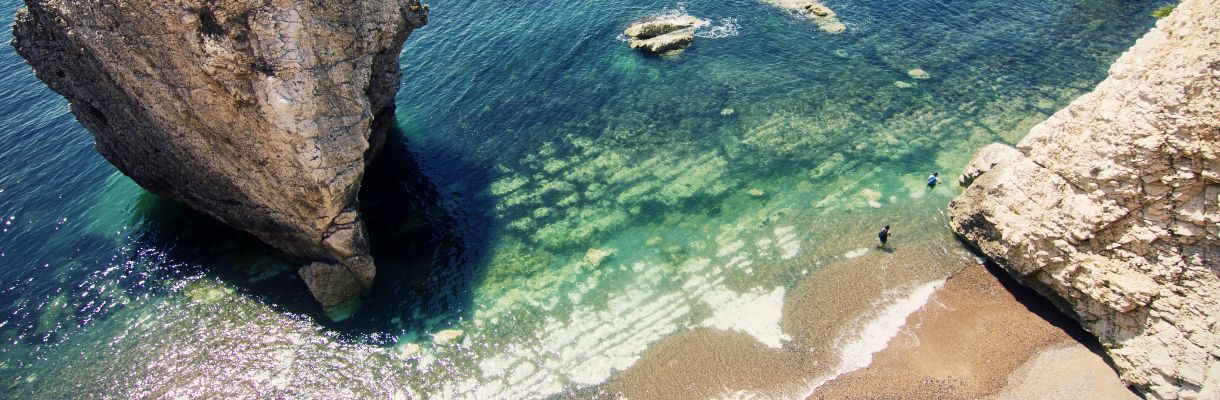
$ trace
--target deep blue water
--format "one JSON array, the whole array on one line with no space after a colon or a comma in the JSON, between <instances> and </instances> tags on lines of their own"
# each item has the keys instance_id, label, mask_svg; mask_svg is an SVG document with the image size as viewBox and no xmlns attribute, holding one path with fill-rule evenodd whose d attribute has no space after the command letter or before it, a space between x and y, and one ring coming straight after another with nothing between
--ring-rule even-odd
<instances>
[{"instance_id":1,"label":"deep blue water","mask_svg":"<svg viewBox=\"0 0 1220 400\"><path fill-rule=\"evenodd\" d=\"M761 1L626 2L621 0L505 3L435 0L429 25L411 35L401 59L404 67L396 133L367 178L362 198L374 235L380 281L363 308L345 322L330 322L307 297L290 261L245 235L141 190L95 153L90 135L69 115L67 102L40 83L10 46L0 48L0 335L0 396L11 397L316 396L544 397L598 387L658 339L699 325L742 330L766 342L780 337L768 319L713 322L674 299L712 309L766 309L814 271L870 244L878 224L899 223L904 242L935 242L952 258L966 253L949 239L941 211L958 190L948 183L932 193L922 187L928 172L940 170L950 183L977 147L996 141L1015 143L1030 128L1103 79L1108 65L1152 25L1151 2L1099 0L1055 1L828 1L849 28L844 34L826 35L811 22ZM673 57L646 57L629 50L620 31L635 20L679 9L709 21L691 48ZM466 337L457 347L434 345L428 336L443 329L463 329ZM8 25L20 3L5 0L0 13ZM930 79L912 79L907 70L927 70ZM612 253L603 262L588 261L600 250ZM581 337L600 337L598 345L580 342Z\"/></svg>"}]
</instances>

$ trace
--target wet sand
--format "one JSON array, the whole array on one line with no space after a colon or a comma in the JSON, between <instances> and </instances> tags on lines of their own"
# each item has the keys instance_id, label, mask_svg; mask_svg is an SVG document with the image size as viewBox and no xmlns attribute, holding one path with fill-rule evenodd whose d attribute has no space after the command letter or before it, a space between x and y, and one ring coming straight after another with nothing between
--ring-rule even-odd
<instances>
[{"instance_id":1,"label":"wet sand","mask_svg":"<svg viewBox=\"0 0 1220 400\"><path fill-rule=\"evenodd\" d=\"M984 266L949 240L929 240L883 249L869 247L861 254L840 257L808 276L785 297L781 328L790 337L781 348L770 348L743 332L698 328L666 338L652 345L632 367L620 374L608 386L609 391L633 399L786 398L837 399L1068 398L1135 399L1106 362L1095 339L1032 290L1020 285L999 268ZM928 297L911 296L939 282L944 283ZM889 328L875 329L878 321L888 321Z\"/></svg>"},{"instance_id":2,"label":"wet sand","mask_svg":"<svg viewBox=\"0 0 1220 400\"><path fill-rule=\"evenodd\" d=\"M810 274L786 297L781 324L783 331L792 338L780 348L769 348L751 336L739 332L700 328L666 338L651 346L638 362L618 376L611 384L612 391L631 399L786 398L799 397L808 392L813 382L830 374L843 363L839 353L845 343L858 340L859 330L887 307L901 301L913 288L940 280L973 263L973 259L956 248L925 242L884 249L868 247L863 255L853 258L839 258L825 268Z\"/></svg>"},{"instance_id":3,"label":"wet sand","mask_svg":"<svg viewBox=\"0 0 1220 400\"><path fill-rule=\"evenodd\" d=\"M992 399L1001 400L1045 399L1130 399L1135 400L1140 398L1117 382L1115 371L1108 365L1099 361L1099 356L1086 347L1077 342L1064 347L1044 350L1009 376L1007 385Z\"/></svg>"},{"instance_id":4,"label":"wet sand","mask_svg":"<svg viewBox=\"0 0 1220 400\"><path fill-rule=\"evenodd\" d=\"M890 341L886 349L874 355L872 364L865 368L842 375L820 387L810 399L856 399L987 398L1010 399L1036 398L1109 399L1138 399L1125 388L1103 358L1091 339L1073 322L1031 291L1014 282L1001 271L977 265L965 268L947 281L920 311L910 316L902 332Z\"/></svg>"}]
</instances>

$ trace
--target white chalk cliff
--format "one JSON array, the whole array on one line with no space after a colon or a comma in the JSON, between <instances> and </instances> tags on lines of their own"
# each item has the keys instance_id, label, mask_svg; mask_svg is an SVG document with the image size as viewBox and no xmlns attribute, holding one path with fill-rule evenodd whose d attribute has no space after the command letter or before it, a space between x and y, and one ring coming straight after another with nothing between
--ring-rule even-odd
<instances>
[{"instance_id":1,"label":"white chalk cliff","mask_svg":"<svg viewBox=\"0 0 1220 400\"><path fill-rule=\"evenodd\" d=\"M1025 283L1055 301L1098 337L1114 361L1124 381L1152 398L1220 398L1220 227L1220 14L1220 0L1186 0L1114 63L1106 80L1036 127L1015 148L991 145L976 155L961 182L969 187L950 206L952 225L957 232Z\"/></svg>"}]
</instances>

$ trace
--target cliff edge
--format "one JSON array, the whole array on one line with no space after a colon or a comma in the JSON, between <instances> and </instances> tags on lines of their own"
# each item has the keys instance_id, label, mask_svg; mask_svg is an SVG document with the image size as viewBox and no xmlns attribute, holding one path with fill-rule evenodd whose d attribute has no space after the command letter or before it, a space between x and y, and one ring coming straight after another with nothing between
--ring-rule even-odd
<instances>
[{"instance_id":1,"label":"cliff edge","mask_svg":"<svg viewBox=\"0 0 1220 400\"><path fill-rule=\"evenodd\" d=\"M69 101L73 115L94 135L99 153L149 191L182 202L310 263L298 271L315 297L327 309L355 300L376 276L356 198L364 171L391 122L401 73L397 58L410 31L425 24L427 9L416 0L354 1L152 0L104 1L26 0L27 8L18 13L14 26L14 48L33 66L36 76Z\"/></svg>"},{"instance_id":2,"label":"cliff edge","mask_svg":"<svg viewBox=\"0 0 1220 400\"><path fill-rule=\"evenodd\" d=\"M974 157L961 182L969 187L950 204L951 225L961 235L1027 285L1050 298L1102 341L1125 382L1152 398L1220 398L1220 240L1220 159L1220 0L1186 0L1115 62L1106 80L1033 129L1016 147L990 145Z\"/></svg>"}]
</instances>

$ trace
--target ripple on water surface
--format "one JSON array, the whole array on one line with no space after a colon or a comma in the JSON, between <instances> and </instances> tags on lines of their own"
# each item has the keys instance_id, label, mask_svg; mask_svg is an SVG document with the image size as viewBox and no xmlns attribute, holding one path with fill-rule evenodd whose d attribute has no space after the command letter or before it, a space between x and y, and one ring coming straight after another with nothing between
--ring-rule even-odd
<instances>
[{"instance_id":1,"label":"ripple on water surface","mask_svg":"<svg viewBox=\"0 0 1220 400\"><path fill-rule=\"evenodd\" d=\"M986 142L1018 140L1029 128L1102 79L1109 63L1152 23L1147 5L1103 1L957 2L829 2L849 30L831 37L804 19L759 1L625 2L549 2L518 6L433 0L431 25L413 34L401 59L405 70L398 112L402 134L389 143L360 199L378 239L379 282L360 311L343 323L328 322L308 300L290 261L245 236L139 190L92 151L88 135L71 119L64 101L37 82L9 46L0 50L0 156L0 263L0 340L0 394L13 398L113 397L507 398L583 397L676 398L799 396L833 374L864 365L941 280L973 259L951 239L942 209L959 190L947 184L930 191L923 181L932 170L951 178ZM629 22L678 9L707 20L694 45L676 57L645 57L616 40ZM875 248L875 232L887 223L896 227L890 248ZM2 11L10 16L19 3L7 0ZM442 330L454 340L435 340Z\"/></svg>"}]
</instances>

